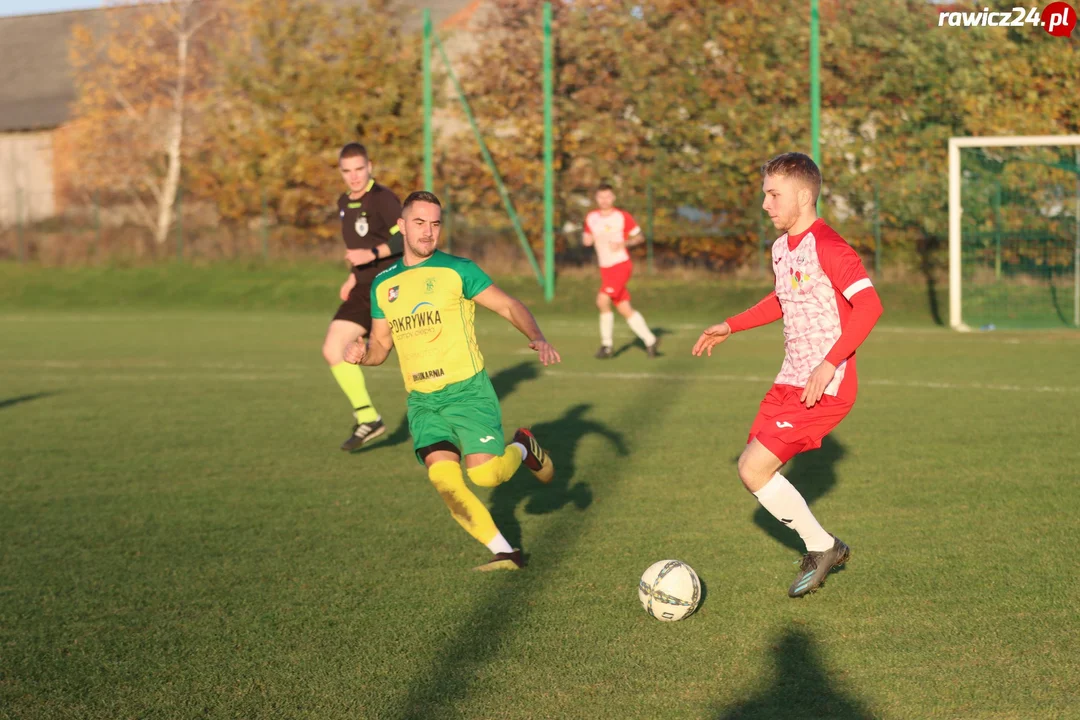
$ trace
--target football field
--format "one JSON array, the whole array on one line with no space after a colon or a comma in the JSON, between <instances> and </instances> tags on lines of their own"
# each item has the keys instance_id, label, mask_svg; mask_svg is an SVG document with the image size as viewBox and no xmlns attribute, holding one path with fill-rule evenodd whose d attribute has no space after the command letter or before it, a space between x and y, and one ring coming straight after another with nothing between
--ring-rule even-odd
<instances>
[{"instance_id":1,"label":"football field","mask_svg":"<svg viewBox=\"0 0 1080 720\"><path fill-rule=\"evenodd\" d=\"M853 560L812 597L788 599L802 545L742 488L734 468L750 422L784 355L779 324L735 336L704 360L689 355L700 328L755 301L757 289L641 282L640 308L661 337L661 357L651 361L619 320L614 360L594 360L598 336L590 282L570 283L550 308L525 294L564 363L545 370L506 322L478 308L479 341L502 404L505 431L529 424L556 461L557 479L543 487L524 469L498 489L476 488L510 542L525 549L530 565L518 573L471 573L489 554L454 522L415 460L404 421L405 397L395 358L368 372L369 389L389 428L383 439L350 456L337 450L351 425L347 404L318 353L336 285L320 286L326 310L285 289L287 274L266 281L284 294L269 295L241 276L262 299L176 300L153 286L154 270L130 280L131 298L88 270L57 295L32 287L0 293L0 684L0 718L487 718L994 718L1080 718L1080 591L1074 555L1080 534L1080 334L1061 330L957 335L921 319L909 297L895 313L884 289L885 317L859 353L860 395L854 410L818 451L798 457L784 470L825 526L853 547ZM680 558L700 573L706 597L696 613L680 623L660 623L642 612L635 589L642 570L663 558ZM82 306L75 300L90 288L106 299Z\"/></svg>"}]
</instances>

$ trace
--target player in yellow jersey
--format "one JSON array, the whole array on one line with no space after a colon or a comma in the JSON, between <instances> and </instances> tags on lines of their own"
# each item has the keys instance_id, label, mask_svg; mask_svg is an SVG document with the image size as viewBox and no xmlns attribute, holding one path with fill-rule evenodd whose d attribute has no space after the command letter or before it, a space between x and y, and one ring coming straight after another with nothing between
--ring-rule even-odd
<instances>
[{"instance_id":1,"label":"player in yellow jersey","mask_svg":"<svg viewBox=\"0 0 1080 720\"><path fill-rule=\"evenodd\" d=\"M531 313L521 302L505 293L472 261L436 250L441 229L441 203L431 192L414 192L405 200L399 225L404 239L404 257L376 276L371 289L372 328L366 344L362 337L345 349L345 361L367 365L381 365L395 345L408 396L408 422L418 460L426 466L429 478L457 522L495 555L476 570L517 569L525 565L520 550L511 547L498 529L485 505L466 487L460 461L464 458L468 477L476 486L493 487L509 480L523 462L541 482L550 482L554 473L553 462L528 429L520 427L504 449L501 410L475 337L474 318L476 303L497 313L524 334L544 366L561 361L558 352L547 342Z\"/></svg>"}]
</instances>

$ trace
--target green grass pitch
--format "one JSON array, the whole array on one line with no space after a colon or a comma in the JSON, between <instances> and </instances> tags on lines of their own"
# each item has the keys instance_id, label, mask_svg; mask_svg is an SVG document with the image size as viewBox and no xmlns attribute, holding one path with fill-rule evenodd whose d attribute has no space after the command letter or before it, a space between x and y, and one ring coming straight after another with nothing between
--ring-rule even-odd
<instances>
[{"instance_id":1,"label":"green grass pitch","mask_svg":"<svg viewBox=\"0 0 1080 720\"><path fill-rule=\"evenodd\" d=\"M526 550L531 564L521 573L471 573L488 553L454 523L413 458L403 420L405 399L395 359L369 373L369 387L390 429L383 440L351 456L336 449L351 425L347 405L318 352L341 272L320 268L241 268L50 271L2 267L0 274L0 718L484 718L987 718L1080 718L1080 617L1074 552L1080 535L1080 378L1080 335L1064 332L953 334L927 322L926 291L882 288L887 315L860 353L860 395L856 408L820 450L797 458L784 470L825 525L853 547L853 561L814 595L796 602L785 596L799 557L797 537L762 511L737 480L734 463L753 415L783 356L779 326L738 335L706 360L688 354L700 328L755 301L762 289L727 282L637 280L635 301L662 338L661 357L649 362L622 322L616 325L616 359L599 362L592 281L567 279L550 307L524 279L506 283L529 300L565 362L543 370L505 322L478 309L480 343L502 402L507 438L517 425L530 424L557 460L558 477L542 487L525 471L493 491L478 489L506 536ZM689 562L706 584L704 603L689 620L667 624L650 619L637 604L636 582L648 564L670 556Z\"/></svg>"}]
</instances>

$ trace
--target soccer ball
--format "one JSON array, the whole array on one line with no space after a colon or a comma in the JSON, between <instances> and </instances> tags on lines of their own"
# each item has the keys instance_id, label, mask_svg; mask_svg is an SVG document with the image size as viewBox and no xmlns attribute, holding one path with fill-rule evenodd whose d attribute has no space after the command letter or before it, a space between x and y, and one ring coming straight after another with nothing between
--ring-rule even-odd
<instances>
[{"instance_id":1,"label":"soccer ball","mask_svg":"<svg viewBox=\"0 0 1080 720\"><path fill-rule=\"evenodd\" d=\"M661 621L678 621L692 614L697 608L701 598L701 586L698 576L690 566L678 560L669 559L654 563L642 574L638 589L639 599L642 606L649 615Z\"/></svg>"}]
</instances>

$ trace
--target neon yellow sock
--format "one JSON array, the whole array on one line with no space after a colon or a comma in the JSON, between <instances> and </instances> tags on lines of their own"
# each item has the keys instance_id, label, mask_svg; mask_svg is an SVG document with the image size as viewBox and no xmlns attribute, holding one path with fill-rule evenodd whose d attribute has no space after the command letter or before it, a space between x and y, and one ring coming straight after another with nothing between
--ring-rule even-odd
<instances>
[{"instance_id":1,"label":"neon yellow sock","mask_svg":"<svg viewBox=\"0 0 1080 720\"><path fill-rule=\"evenodd\" d=\"M360 367L346 362L342 362L329 368L335 379L348 398L353 408L358 423L372 422L380 416L373 407L371 399L367 391L365 379Z\"/></svg>"},{"instance_id":2,"label":"neon yellow sock","mask_svg":"<svg viewBox=\"0 0 1080 720\"><path fill-rule=\"evenodd\" d=\"M487 508L466 486L460 464L454 461L440 461L432 464L428 469L429 479L444 501L454 518L468 533L482 544L487 545L499 534L498 530Z\"/></svg>"},{"instance_id":3,"label":"neon yellow sock","mask_svg":"<svg viewBox=\"0 0 1080 720\"><path fill-rule=\"evenodd\" d=\"M510 479L522 463L520 451L516 446L511 445L507 447L503 455L492 458L479 466L468 469L469 478L476 485L486 487L494 487Z\"/></svg>"}]
</instances>

